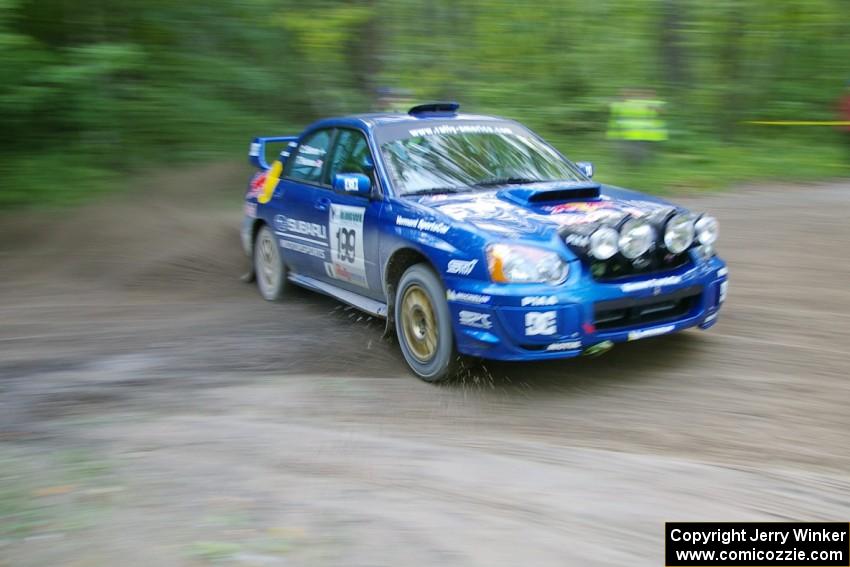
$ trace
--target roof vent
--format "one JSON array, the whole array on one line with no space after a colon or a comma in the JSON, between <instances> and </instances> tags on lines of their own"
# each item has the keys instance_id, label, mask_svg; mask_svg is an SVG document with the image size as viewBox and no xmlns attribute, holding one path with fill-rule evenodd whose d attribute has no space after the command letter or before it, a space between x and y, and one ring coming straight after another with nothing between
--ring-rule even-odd
<instances>
[{"instance_id":1,"label":"roof vent","mask_svg":"<svg viewBox=\"0 0 850 567\"><path fill-rule=\"evenodd\" d=\"M458 102L434 102L418 105L413 107L407 112L411 115L415 116L425 114L456 114L460 106Z\"/></svg>"}]
</instances>

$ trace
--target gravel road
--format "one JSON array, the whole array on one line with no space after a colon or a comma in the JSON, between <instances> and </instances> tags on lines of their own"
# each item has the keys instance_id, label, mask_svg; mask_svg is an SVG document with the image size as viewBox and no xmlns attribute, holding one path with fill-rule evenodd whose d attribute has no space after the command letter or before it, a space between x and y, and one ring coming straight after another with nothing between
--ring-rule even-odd
<instances>
[{"instance_id":1,"label":"gravel road","mask_svg":"<svg viewBox=\"0 0 850 567\"><path fill-rule=\"evenodd\" d=\"M0 219L0 565L319 565L373 566L424 565L662 565L664 520L848 520L850 516L850 261L850 185L746 187L718 195L680 197L683 204L715 213L721 222L721 250L730 267L730 296L719 323L709 332L694 331L619 346L603 357L542 364L489 364L448 385L430 386L409 375L395 345L382 338L382 322L303 290L282 304L269 304L238 277L247 265L238 244L239 196L247 172L231 164L187 172L167 172L142 180L120 197L70 212L18 214Z\"/></svg>"}]
</instances>

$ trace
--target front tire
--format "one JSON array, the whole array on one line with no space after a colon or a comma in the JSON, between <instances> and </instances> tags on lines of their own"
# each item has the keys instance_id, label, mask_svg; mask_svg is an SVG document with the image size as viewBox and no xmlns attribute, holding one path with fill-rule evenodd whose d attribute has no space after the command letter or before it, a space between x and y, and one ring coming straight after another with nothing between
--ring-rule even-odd
<instances>
[{"instance_id":1,"label":"front tire","mask_svg":"<svg viewBox=\"0 0 850 567\"><path fill-rule=\"evenodd\" d=\"M397 287L394 310L396 331L401 349L405 359L411 369L418 377L427 382L437 382L453 376L458 360L455 346L450 314L443 285L432 269L424 264L416 264L405 271Z\"/></svg>"},{"instance_id":2,"label":"front tire","mask_svg":"<svg viewBox=\"0 0 850 567\"><path fill-rule=\"evenodd\" d=\"M254 270L258 288L262 297L268 301L280 301L284 295L287 285L287 270L282 260L275 236L268 226L264 225L259 229L254 243L253 254Z\"/></svg>"}]
</instances>

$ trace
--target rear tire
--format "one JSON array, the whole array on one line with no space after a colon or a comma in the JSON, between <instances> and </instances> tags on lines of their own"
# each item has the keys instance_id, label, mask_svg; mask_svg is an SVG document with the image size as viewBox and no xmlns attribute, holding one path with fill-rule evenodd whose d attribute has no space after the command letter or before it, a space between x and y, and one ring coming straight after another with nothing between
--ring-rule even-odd
<instances>
[{"instance_id":1,"label":"rear tire","mask_svg":"<svg viewBox=\"0 0 850 567\"><path fill-rule=\"evenodd\" d=\"M286 267L283 263L275 236L268 226L264 225L260 228L255 239L253 250L253 256L254 270L258 288L262 297L269 301L279 301L283 298L288 284Z\"/></svg>"},{"instance_id":2,"label":"rear tire","mask_svg":"<svg viewBox=\"0 0 850 567\"><path fill-rule=\"evenodd\" d=\"M425 264L416 264L405 271L397 287L394 309L396 331L402 353L411 370L420 378L427 382L439 382L454 375L459 361L454 341L451 317L446 298L446 292L438 277L430 267Z\"/></svg>"}]
</instances>

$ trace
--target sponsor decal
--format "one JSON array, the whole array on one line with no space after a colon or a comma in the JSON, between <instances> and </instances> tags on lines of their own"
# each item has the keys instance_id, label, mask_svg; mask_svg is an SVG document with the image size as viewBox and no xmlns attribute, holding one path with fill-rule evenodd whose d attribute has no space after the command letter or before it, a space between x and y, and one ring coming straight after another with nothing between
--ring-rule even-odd
<instances>
[{"instance_id":1,"label":"sponsor decal","mask_svg":"<svg viewBox=\"0 0 850 567\"><path fill-rule=\"evenodd\" d=\"M568 342L563 342L550 344L546 348L547 351L558 351L575 350L581 348L581 341L570 341Z\"/></svg>"},{"instance_id":2,"label":"sponsor decal","mask_svg":"<svg viewBox=\"0 0 850 567\"><path fill-rule=\"evenodd\" d=\"M433 221L429 221L424 219L420 219L418 224L418 228L423 231L432 232L440 234L444 234L447 233L450 227L447 224Z\"/></svg>"},{"instance_id":3,"label":"sponsor decal","mask_svg":"<svg viewBox=\"0 0 850 567\"><path fill-rule=\"evenodd\" d=\"M245 215L250 218L256 218L257 214L257 204L248 202L244 204L243 210Z\"/></svg>"},{"instance_id":4,"label":"sponsor decal","mask_svg":"<svg viewBox=\"0 0 850 567\"><path fill-rule=\"evenodd\" d=\"M449 289L446 293L447 299L449 301L455 301L478 304L488 303L492 296L457 291Z\"/></svg>"},{"instance_id":5,"label":"sponsor decal","mask_svg":"<svg viewBox=\"0 0 850 567\"><path fill-rule=\"evenodd\" d=\"M536 307L557 305L559 299L555 296L528 296L522 298L521 302L521 306L534 306Z\"/></svg>"},{"instance_id":6,"label":"sponsor decal","mask_svg":"<svg viewBox=\"0 0 850 567\"><path fill-rule=\"evenodd\" d=\"M487 329L492 328L492 323L489 314L465 310L459 312L459 324L466 326Z\"/></svg>"},{"instance_id":7,"label":"sponsor decal","mask_svg":"<svg viewBox=\"0 0 850 567\"><path fill-rule=\"evenodd\" d=\"M418 219L411 218L407 217L403 217L397 214L396 221L396 225L411 228L418 228Z\"/></svg>"},{"instance_id":8,"label":"sponsor decal","mask_svg":"<svg viewBox=\"0 0 850 567\"><path fill-rule=\"evenodd\" d=\"M344 190L348 192L357 191L359 187L359 184L357 178L353 178L349 177L344 179Z\"/></svg>"},{"instance_id":9,"label":"sponsor decal","mask_svg":"<svg viewBox=\"0 0 850 567\"><path fill-rule=\"evenodd\" d=\"M638 340L639 339L661 335L672 331L675 329L675 325L669 325L665 326L641 330L632 331L628 333L628 341Z\"/></svg>"},{"instance_id":10,"label":"sponsor decal","mask_svg":"<svg viewBox=\"0 0 850 567\"><path fill-rule=\"evenodd\" d=\"M450 228L447 224L435 221L431 221L419 218L419 219L397 215L396 220L396 225L439 234L446 234Z\"/></svg>"},{"instance_id":11,"label":"sponsor decal","mask_svg":"<svg viewBox=\"0 0 850 567\"><path fill-rule=\"evenodd\" d=\"M718 269L717 274L718 277L722 277L727 276L728 272L728 268L727 267L723 267L723 268Z\"/></svg>"},{"instance_id":12,"label":"sponsor decal","mask_svg":"<svg viewBox=\"0 0 850 567\"><path fill-rule=\"evenodd\" d=\"M479 260L475 259L466 261L456 259L448 261L447 270L447 274L469 275L477 264Z\"/></svg>"},{"instance_id":13,"label":"sponsor decal","mask_svg":"<svg viewBox=\"0 0 850 567\"><path fill-rule=\"evenodd\" d=\"M609 201L588 201L586 202L577 202L567 203L545 207L543 208L552 214L574 213L589 212L602 208L617 208Z\"/></svg>"},{"instance_id":14,"label":"sponsor decal","mask_svg":"<svg viewBox=\"0 0 850 567\"><path fill-rule=\"evenodd\" d=\"M279 240L281 248L291 250L321 259L325 259L325 250L299 242L295 242L283 239Z\"/></svg>"},{"instance_id":15,"label":"sponsor decal","mask_svg":"<svg viewBox=\"0 0 850 567\"><path fill-rule=\"evenodd\" d=\"M662 286L675 285L681 283L682 279L681 276L670 276L668 277L660 278L623 284L620 287L623 292L629 292L654 288L661 288Z\"/></svg>"},{"instance_id":16,"label":"sponsor decal","mask_svg":"<svg viewBox=\"0 0 850 567\"><path fill-rule=\"evenodd\" d=\"M299 154L304 155L324 156L326 154L326 150L324 148L316 147L308 145L302 145L299 151Z\"/></svg>"},{"instance_id":17,"label":"sponsor decal","mask_svg":"<svg viewBox=\"0 0 850 567\"><path fill-rule=\"evenodd\" d=\"M727 295L728 285L728 281L725 281L720 283L719 290L719 303L723 303L725 300Z\"/></svg>"},{"instance_id":18,"label":"sponsor decal","mask_svg":"<svg viewBox=\"0 0 850 567\"><path fill-rule=\"evenodd\" d=\"M363 287L367 287L363 241L363 226L365 214L365 208L345 205L331 204L329 214L329 225L331 256L333 267L333 277Z\"/></svg>"},{"instance_id":19,"label":"sponsor decal","mask_svg":"<svg viewBox=\"0 0 850 567\"><path fill-rule=\"evenodd\" d=\"M528 336L534 336L541 335L546 336L555 334L557 330L557 311L548 311L546 312L529 312L525 314L525 334Z\"/></svg>"},{"instance_id":20,"label":"sponsor decal","mask_svg":"<svg viewBox=\"0 0 850 567\"><path fill-rule=\"evenodd\" d=\"M315 159L307 158L302 155L296 156L295 164L318 169L320 169L323 164L323 160L319 159Z\"/></svg>"},{"instance_id":21,"label":"sponsor decal","mask_svg":"<svg viewBox=\"0 0 850 567\"><path fill-rule=\"evenodd\" d=\"M265 183L267 175L267 171L263 171L255 174L252 179L250 183L250 187L248 192L245 198L250 198L257 197L260 193Z\"/></svg>"},{"instance_id":22,"label":"sponsor decal","mask_svg":"<svg viewBox=\"0 0 850 567\"><path fill-rule=\"evenodd\" d=\"M355 272L345 265L341 264L332 264L332 273L331 277L363 287L367 287L367 281L364 275Z\"/></svg>"},{"instance_id":23,"label":"sponsor decal","mask_svg":"<svg viewBox=\"0 0 850 567\"><path fill-rule=\"evenodd\" d=\"M633 216L640 217L662 208L670 208L647 201L635 200L612 200L603 196L600 200L572 202L543 207L543 209L551 214L581 214L596 213L603 210L616 211L629 214Z\"/></svg>"},{"instance_id":24,"label":"sponsor decal","mask_svg":"<svg viewBox=\"0 0 850 567\"><path fill-rule=\"evenodd\" d=\"M260 151L260 144L256 142L252 142L250 146L249 155L253 157L254 156L258 156Z\"/></svg>"},{"instance_id":25,"label":"sponsor decal","mask_svg":"<svg viewBox=\"0 0 850 567\"><path fill-rule=\"evenodd\" d=\"M326 227L319 224L309 222L293 218L279 214L274 217L273 222L275 229L280 232L287 232L300 234L323 240L327 240L327 232Z\"/></svg>"},{"instance_id":26,"label":"sponsor decal","mask_svg":"<svg viewBox=\"0 0 850 567\"><path fill-rule=\"evenodd\" d=\"M473 133L482 133L493 134L497 133L504 134L512 134L513 132L510 128L502 126L480 125L440 125L442 126L411 129L409 132L411 137L424 137L436 135L449 135Z\"/></svg>"},{"instance_id":27,"label":"sponsor decal","mask_svg":"<svg viewBox=\"0 0 850 567\"><path fill-rule=\"evenodd\" d=\"M555 217L560 224L568 226L581 225L605 221L615 221L626 215L638 218L646 216L660 207L647 202L627 200L619 200L615 201L602 199L597 201L574 202L542 207L548 214Z\"/></svg>"}]
</instances>

